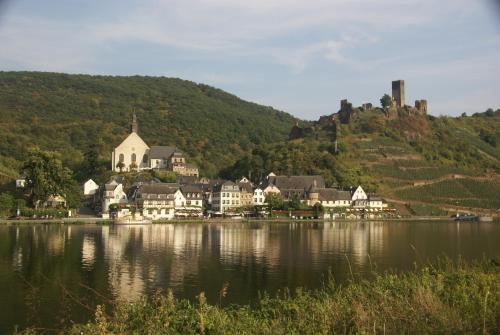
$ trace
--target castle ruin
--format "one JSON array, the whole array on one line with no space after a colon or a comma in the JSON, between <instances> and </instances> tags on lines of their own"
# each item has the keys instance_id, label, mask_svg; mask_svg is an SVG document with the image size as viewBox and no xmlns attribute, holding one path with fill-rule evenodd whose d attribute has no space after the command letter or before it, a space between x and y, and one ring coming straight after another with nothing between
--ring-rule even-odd
<instances>
[{"instance_id":1,"label":"castle ruin","mask_svg":"<svg viewBox=\"0 0 500 335\"><path fill-rule=\"evenodd\" d=\"M404 80L395 80L397 81L392 81L392 98L394 102L395 100L396 107L400 108L405 106L405 85Z\"/></svg>"},{"instance_id":2,"label":"castle ruin","mask_svg":"<svg viewBox=\"0 0 500 335\"><path fill-rule=\"evenodd\" d=\"M390 106L383 108L383 112L388 119L394 119L402 115L427 115L427 100L422 99L416 100L414 106L408 106L405 102L405 84L404 80L396 80L392 82L392 100ZM341 99L340 109L337 113L340 123L348 124L352 118L356 116L359 113L368 111L374 109L373 105L370 103L364 103L359 107L355 107L346 99Z\"/></svg>"}]
</instances>

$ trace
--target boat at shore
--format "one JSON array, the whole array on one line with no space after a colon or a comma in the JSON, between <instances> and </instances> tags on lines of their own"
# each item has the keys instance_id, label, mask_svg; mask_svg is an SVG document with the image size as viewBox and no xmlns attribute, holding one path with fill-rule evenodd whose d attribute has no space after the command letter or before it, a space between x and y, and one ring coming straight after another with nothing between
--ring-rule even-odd
<instances>
[{"instance_id":1,"label":"boat at shore","mask_svg":"<svg viewBox=\"0 0 500 335\"><path fill-rule=\"evenodd\" d=\"M479 221L479 216L470 214L460 214L462 215L458 215L455 217L455 221Z\"/></svg>"}]
</instances>

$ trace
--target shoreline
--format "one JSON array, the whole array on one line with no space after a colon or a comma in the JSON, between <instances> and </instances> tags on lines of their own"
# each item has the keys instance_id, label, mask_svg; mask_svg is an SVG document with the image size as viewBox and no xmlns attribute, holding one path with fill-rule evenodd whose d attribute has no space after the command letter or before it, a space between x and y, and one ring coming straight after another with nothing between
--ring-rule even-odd
<instances>
[{"instance_id":1,"label":"shoreline","mask_svg":"<svg viewBox=\"0 0 500 335\"><path fill-rule=\"evenodd\" d=\"M189 219L175 220L153 221L151 225L160 224L196 224L225 223L288 223L292 222L309 223L348 223L371 222L396 222L419 221L455 221L453 217L433 216L413 216L402 218L390 218L384 219L380 218L372 219L338 219L334 220L312 219L264 218L234 219L221 218L203 219ZM0 219L0 225L33 224L65 224L84 225L88 224L105 225L112 225L112 220L100 218L77 218L47 219ZM492 222L498 222L498 218L494 218Z\"/></svg>"}]
</instances>

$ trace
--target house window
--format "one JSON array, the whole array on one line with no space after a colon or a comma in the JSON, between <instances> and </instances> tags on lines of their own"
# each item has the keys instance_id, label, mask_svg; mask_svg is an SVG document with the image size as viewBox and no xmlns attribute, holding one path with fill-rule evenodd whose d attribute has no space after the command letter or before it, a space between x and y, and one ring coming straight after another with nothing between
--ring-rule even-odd
<instances>
[{"instance_id":1,"label":"house window","mask_svg":"<svg viewBox=\"0 0 500 335\"><path fill-rule=\"evenodd\" d=\"M135 164L136 160L136 154L134 153L132 153L131 158L131 162L134 162Z\"/></svg>"},{"instance_id":2,"label":"house window","mask_svg":"<svg viewBox=\"0 0 500 335\"><path fill-rule=\"evenodd\" d=\"M120 162L124 162L124 154L120 154L119 156L119 160Z\"/></svg>"},{"instance_id":3,"label":"house window","mask_svg":"<svg viewBox=\"0 0 500 335\"><path fill-rule=\"evenodd\" d=\"M149 155L145 154L143 156L143 163L148 163L148 156Z\"/></svg>"}]
</instances>

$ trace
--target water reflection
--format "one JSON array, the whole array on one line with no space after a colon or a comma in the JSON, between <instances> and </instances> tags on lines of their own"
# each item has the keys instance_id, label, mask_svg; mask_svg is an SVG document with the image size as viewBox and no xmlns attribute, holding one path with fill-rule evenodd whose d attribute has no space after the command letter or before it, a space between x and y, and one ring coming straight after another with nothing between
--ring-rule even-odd
<instances>
[{"instance_id":1,"label":"water reflection","mask_svg":"<svg viewBox=\"0 0 500 335\"><path fill-rule=\"evenodd\" d=\"M500 225L492 223L421 222L417 223L400 222L304 223L272 224L270 223L227 223L132 226L78 226L58 225L0 226L0 286L5 288L0 294L0 334L16 324L23 325L32 312L25 303L25 298L33 287L37 288L44 303L37 307L43 318L42 324L49 327L57 318L57 312L65 295L62 286L90 306L103 302L103 296L124 300L135 300L158 289L171 289L177 297L193 298L203 290L211 302L218 301L217 292L225 283L229 283L229 293L225 303L246 303L255 299L260 291L274 292L285 287L293 288L299 286L314 288L321 285L322 278L330 269L339 283L356 276L367 276L375 266L380 270L391 268L402 270L412 268L415 262L444 255L455 258L461 255L467 259L486 257L500 258ZM93 314L73 304L70 311L73 321L85 320ZM11 305L16 306L15 312L6 307Z\"/></svg>"}]
</instances>

